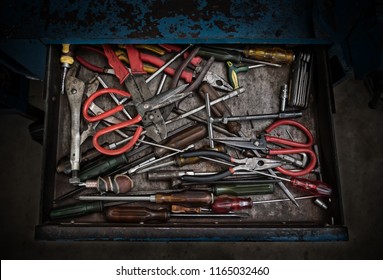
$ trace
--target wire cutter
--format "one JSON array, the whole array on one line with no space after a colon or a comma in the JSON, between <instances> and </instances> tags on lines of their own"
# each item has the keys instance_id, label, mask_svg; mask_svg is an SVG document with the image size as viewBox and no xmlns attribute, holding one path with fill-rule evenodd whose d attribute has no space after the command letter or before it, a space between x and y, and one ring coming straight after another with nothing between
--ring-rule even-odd
<instances>
[{"instance_id":1,"label":"wire cutter","mask_svg":"<svg viewBox=\"0 0 383 280\"><path fill-rule=\"evenodd\" d=\"M219 173L212 175L203 175L197 176L185 175L180 178L184 181L203 182L211 182L219 180L231 175L240 170L250 171L256 171L279 167L284 163L279 160L255 157L251 158L236 159L227 154L220 152L208 150L199 150L197 151L188 152L180 154L180 158L201 157L218 158L226 161L228 165L233 165L229 169Z\"/></svg>"},{"instance_id":2,"label":"wire cutter","mask_svg":"<svg viewBox=\"0 0 383 280\"><path fill-rule=\"evenodd\" d=\"M82 109L83 116L87 121L92 122L100 121L121 111L127 106L134 106L138 114L132 119L118 123L102 129L96 132L93 137L93 146L100 152L107 155L119 155L131 149L138 140L144 128L138 125L130 141L120 148L112 150L106 149L98 143L98 137L120 129L129 127L140 122L145 118L150 119L150 112L157 109L164 107L188 96L192 92L183 92L188 85L187 83L181 86L164 92L140 103L131 101L125 105L120 104L115 107L96 116L91 116L88 112L89 108L96 98L105 94L113 93L128 98L132 97L130 93L116 88L106 88L97 91L86 100Z\"/></svg>"},{"instance_id":3,"label":"wire cutter","mask_svg":"<svg viewBox=\"0 0 383 280\"><path fill-rule=\"evenodd\" d=\"M304 169L297 171L293 171L279 167L275 168L281 173L290 176L302 176L311 172L314 168L316 164L316 157L315 153L311 148L314 141L312 134L303 124L293 120L282 120L278 120L265 129L266 134L262 134L259 138L255 139L237 137L217 138L213 140L230 146L253 150L261 150L269 156L276 155L297 154L304 153L308 154L310 158L310 161ZM306 135L307 139L306 143L297 142L295 141L268 135L273 130L282 125L288 125L296 127ZM269 144L281 144L287 146L286 148L276 149L272 149L267 146Z\"/></svg>"}]
</instances>

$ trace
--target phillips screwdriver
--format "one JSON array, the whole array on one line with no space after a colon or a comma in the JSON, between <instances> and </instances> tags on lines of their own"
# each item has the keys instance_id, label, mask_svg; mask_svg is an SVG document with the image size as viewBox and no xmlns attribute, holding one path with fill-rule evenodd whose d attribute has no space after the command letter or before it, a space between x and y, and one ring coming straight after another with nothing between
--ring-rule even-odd
<instances>
[{"instance_id":1,"label":"phillips screwdriver","mask_svg":"<svg viewBox=\"0 0 383 280\"><path fill-rule=\"evenodd\" d=\"M152 209L144 207L119 206L117 207L109 208L106 212L106 217L109 222L137 223L150 222L166 222L172 218L208 218L212 219L217 218L244 218L250 216L244 213L236 214L225 214L203 213L173 213L166 209Z\"/></svg>"},{"instance_id":2,"label":"phillips screwdriver","mask_svg":"<svg viewBox=\"0 0 383 280\"><path fill-rule=\"evenodd\" d=\"M303 178L294 178L290 179L270 174L265 173L260 171L251 171L255 173L279 179L285 181L289 182L292 186L305 190L306 190L315 194L319 194L325 196L331 196L332 192L332 191L331 187L327 184L323 182L319 181L311 180Z\"/></svg>"},{"instance_id":3,"label":"phillips screwdriver","mask_svg":"<svg viewBox=\"0 0 383 280\"><path fill-rule=\"evenodd\" d=\"M62 54L60 58L60 62L61 62L63 70L62 74L61 87L61 94L64 94L65 90L65 81L68 69L69 69L74 62L73 53L73 46L72 48L70 44L62 44Z\"/></svg>"}]
</instances>

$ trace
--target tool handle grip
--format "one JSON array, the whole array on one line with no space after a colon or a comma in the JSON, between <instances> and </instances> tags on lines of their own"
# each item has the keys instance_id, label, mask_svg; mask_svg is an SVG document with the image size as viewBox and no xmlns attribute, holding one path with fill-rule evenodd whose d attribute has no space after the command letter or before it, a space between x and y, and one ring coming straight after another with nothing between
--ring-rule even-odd
<instances>
[{"instance_id":1,"label":"tool handle grip","mask_svg":"<svg viewBox=\"0 0 383 280\"><path fill-rule=\"evenodd\" d=\"M219 158L225 160L229 162L233 162L233 160L231 156L225 153L220 152L216 151L208 150L195 150L197 151L185 152L180 154L180 157L186 158L193 157L208 157Z\"/></svg>"},{"instance_id":2,"label":"tool handle grip","mask_svg":"<svg viewBox=\"0 0 383 280\"><path fill-rule=\"evenodd\" d=\"M207 183L214 182L220 180L229 176L233 174L235 172L231 169L215 174L211 175L207 175L195 176L187 175L181 176L181 180L186 182L190 182Z\"/></svg>"},{"instance_id":3,"label":"tool handle grip","mask_svg":"<svg viewBox=\"0 0 383 280\"><path fill-rule=\"evenodd\" d=\"M205 125L199 124L183 130L173 135L164 145L169 147L178 149L182 149L201 140L207 136L207 129ZM154 149L154 155L156 158L160 158L171 151L165 148L159 147Z\"/></svg>"},{"instance_id":4,"label":"tool handle grip","mask_svg":"<svg viewBox=\"0 0 383 280\"><path fill-rule=\"evenodd\" d=\"M119 207L112 207L106 210L106 217L109 222L135 223L147 222L152 221L160 222L164 222L168 221L170 217L170 213L165 209L151 209L144 207L117 206Z\"/></svg>"},{"instance_id":5,"label":"tool handle grip","mask_svg":"<svg viewBox=\"0 0 383 280\"><path fill-rule=\"evenodd\" d=\"M112 157L107 157L85 169L80 170L79 175L80 181L84 181L93 178L97 178L97 176L109 173L110 172L120 166L128 163L128 160L124 153L120 155Z\"/></svg>"},{"instance_id":6,"label":"tool handle grip","mask_svg":"<svg viewBox=\"0 0 383 280\"><path fill-rule=\"evenodd\" d=\"M162 203L179 204L196 205L200 206L204 205L208 205L212 203L213 197L212 199L212 195L210 192L200 191L184 191L186 192L173 193L169 194L165 193L158 193L155 195L155 199L156 203Z\"/></svg>"},{"instance_id":7,"label":"tool handle grip","mask_svg":"<svg viewBox=\"0 0 383 280\"><path fill-rule=\"evenodd\" d=\"M253 203L252 202L251 198L239 198L231 196L222 195L222 196L217 197L211 207L212 211L215 213L222 213L222 214L231 212L232 211L236 211L244 209L252 208Z\"/></svg>"},{"instance_id":8,"label":"tool handle grip","mask_svg":"<svg viewBox=\"0 0 383 280\"><path fill-rule=\"evenodd\" d=\"M274 192L274 184L264 184L251 183L247 184L242 184L236 185L230 184L224 185L226 184L214 185L213 188L213 193L218 196L223 194L237 196L249 195L253 195L270 194Z\"/></svg>"},{"instance_id":9,"label":"tool handle grip","mask_svg":"<svg viewBox=\"0 0 383 280\"><path fill-rule=\"evenodd\" d=\"M315 194L319 194L327 196L329 196L332 194L332 190L330 186L320 181L314 181L306 179L301 178L297 179L298 178L293 178L290 182L292 186L307 190Z\"/></svg>"},{"instance_id":10,"label":"tool handle grip","mask_svg":"<svg viewBox=\"0 0 383 280\"><path fill-rule=\"evenodd\" d=\"M315 152L307 148L291 148L289 149L271 150L269 151L269 155L288 154L293 154L306 153L310 157L310 161L308 165L303 169L298 171L293 171L285 169L282 167L277 167L276 170L277 170L283 174L290 176L302 176L307 174L311 172L315 167L317 161Z\"/></svg>"},{"instance_id":11,"label":"tool handle grip","mask_svg":"<svg viewBox=\"0 0 383 280\"><path fill-rule=\"evenodd\" d=\"M285 119L281 119L276 121L272 124L266 129L265 130L266 133L269 133L274 129L280 126L284 125L288 125L293 126L297 128L303 132L306 136L307 138L307 142L305 143L297 142L290 140L272 136L267 135L265 136L266 140L266 141L274 143L283 144L291 147L304 148L308 148L312 146L314 141L313 135L311 133L304 125L294 120Z\"/></svg>"},{"instance_id":12,"label":"tool handle grip","mask_svg":"<svg viewBox=\"0 0 383 280\"><path fill-rule=\"evenodd\" d=\"M112 156L119 155L124 153L130 150L138 140L143 130L144 129L140 126L137 127L132 138L128 143L121 147L116 149L112 149L112 150L104 148L103 146L98 143L98 138L104 135L109 133L123 128L128 127L141 121L142 117L138 115L132 119L118 124L112 125L96 132L93 138L93 144L96 149L101 153Z\"/></svg>"},{"instance_id":13,"label":"tool handle grip","mask_svg":"<svg viewBox=\"0 0 383 280\"><path fill-rule=\"evenodd\" d=\"M108 192L112 192L116 194L121 194L129 192L132 188L133 187L133 183L132 179L128 176L123 174L118 174L113 177L109 176L105 177L99 177L98 179L94 180L87 180L86 183L86 187L89 188L96 188L99 192L103 193Z\"/></svg>"},{"instance_id":14,"label":"tool handle grip","mask_svg":"<svg viewBox=\"0 0 383 280\"><path fill-rule=\"evenodd\" d=\"M81 216L94 213L101 212L103 211L103 205L101 201L98 201L94 202L78 203L73 205L57 208L52 210L49 215L52 220L54 220Z\"/></svg>"},{"instance_id":15,"label":"tool handle grip","mask_svg":"<svg viewBox=\"0 0 383 280\"><path fill-rule=\"evenodd\" d=\"M114 69L115 74L119 80L121 84L122 84L129 75L130 74L128 70L124 65L118 58L114 51L110 45L105 45L104 43L103 47L106 58L107 57L109 65Z\"/></svg>"},{"instance_id":16,"label":"tool handle grip","mask_svg":"<svg viewBox=\"0 0 383 280\"><path fill-rule=\"evenodd\" d=\"M115 114L116 113L121 111L125 108L124 107L123 105L118 105L112 109L104 112L95 116L92 116L88 114L89 108L96 98L102 95L112 93L125 97L131 97L131 94L128 92L114 88L105 88L100 90L99 90L92 94L84 103L82 112L83 116L87 121L92 122L99 121L104 119Z\"/></svg>"}]
</instances>

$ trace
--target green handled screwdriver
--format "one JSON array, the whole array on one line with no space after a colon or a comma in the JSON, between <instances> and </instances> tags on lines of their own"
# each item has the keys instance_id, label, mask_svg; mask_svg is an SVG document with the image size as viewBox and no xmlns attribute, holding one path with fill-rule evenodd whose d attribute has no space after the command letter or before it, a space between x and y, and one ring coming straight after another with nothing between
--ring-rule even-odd
<instances>
[{"instance_id":1,"label":"green handled screwdriver","mask_svg":"<svg viewBox=\"0 0 383 280\"><path fill-rule=\"evenodd\" d=\"M248 182L250 183L236 184L215 184L210 187L202 188L191 188L194 190L200 190L211 191L215 196L224 195L242 196L249 195L258 195L269 194L274 193L275 187L274 189L274 184L267 183L254 183Z\"/></svg>"}]
</instances>

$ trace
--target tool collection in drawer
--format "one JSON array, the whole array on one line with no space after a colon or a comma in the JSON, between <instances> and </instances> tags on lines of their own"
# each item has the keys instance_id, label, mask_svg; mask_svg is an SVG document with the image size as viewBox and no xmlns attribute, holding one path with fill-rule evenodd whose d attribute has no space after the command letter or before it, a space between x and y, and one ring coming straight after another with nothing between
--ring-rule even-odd
<instances>
[{"instance_id":1,"label":"tool collection in drawer","mask_svg":"<svg viewBox=\"0 0 383 280\"><path fill-rule=\"evenodd\" d=\"M104 45L63 45L61 55L56 46L51 48L50 56L55 73L48 74L48 103L51 120L47 122L47 145L45 163L51 171L45 180L42 222L37 229L37 237L43 239L115 239L140 240L221 238L229 240L278 240L288 237L294 240L344 240L348 234L341 227L340 200L329 105L330 101L319 78L326 75L316 73L323 66L323 51L298 47L255 45ZM59 75L58 55L64 71ZM321 142L331 143L331 147L322 146ZM283 237L282 229L287 229L288 233ZM323 168L323 162L332 162ZM266 233L258 230L271 229Z\"/></svg>"}]
</instances>

